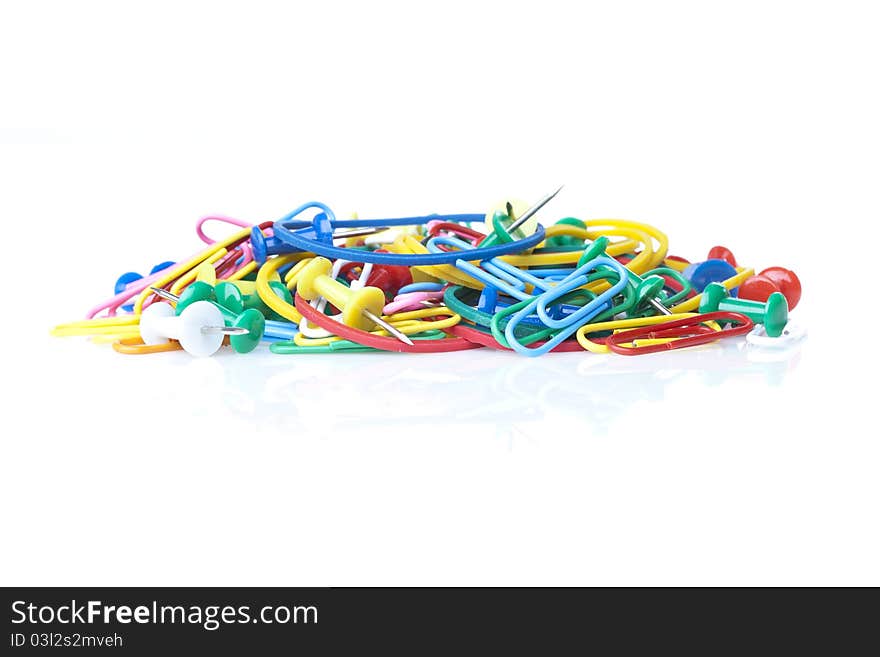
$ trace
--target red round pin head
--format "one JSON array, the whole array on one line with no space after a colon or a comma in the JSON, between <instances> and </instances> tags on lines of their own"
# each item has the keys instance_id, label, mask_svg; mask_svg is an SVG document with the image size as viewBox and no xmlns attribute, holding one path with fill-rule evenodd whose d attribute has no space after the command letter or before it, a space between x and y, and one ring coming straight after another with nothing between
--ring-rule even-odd
<instances>
[{"instance_id":1,"label":"red round pin head","mask_svg":"<svg viewBox=\"0 0 880 657\"><path fill-rule=\"evenodd\" d=\"M780 267L771 267L763 270L759 274L748 279L740 285L738 294L740 298L758 301L766 301L773 292L780 292L786 297L790 309L794 308L800 300L802 291L800 282L797 276L793 271Z\"/></svg>"},{"instance_id":2,"label":"red round pin head","mask_svg":"<svg viewBox=\"0 0 880 657\"><path fill-rule=\"evenodd\" d=\"M717 259L725 261L732 266L736 268L737 263L733 253L727 247L721 246L714 246L708 251L707 260Z\"/></svg>"}]
</instances>

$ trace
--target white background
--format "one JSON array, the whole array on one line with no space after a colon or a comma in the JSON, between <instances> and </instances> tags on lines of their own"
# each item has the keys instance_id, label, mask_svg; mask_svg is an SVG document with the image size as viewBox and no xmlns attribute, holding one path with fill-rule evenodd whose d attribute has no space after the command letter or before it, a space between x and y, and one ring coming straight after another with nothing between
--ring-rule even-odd
<instances>
[{"instance_id":1,"label":"white background","mask_svg":"<svg viewBox=\"0 0 880 657\"><path fill-rule=\"evenodd\" d=\"M9 585L676 584L880 584L876 410L876 286L871 283L878 240L880 157L877 17L870 2L567 3L543 2L196 3L9 2L0 8L0 213L5 231L4 382L0 468L0 583ZM217 212L256 222L277 218L305 200L324 200L341 215L396 216L434 212L480 212L508 196L532 201L564 182L567 187L541 216L622 217L648 222L668 232L672 252L699 260L714 243L729 246L744 265L792 267L803 280L804 298L793 317L811 330L801 349L766 363L737 344L634 359L567 353L531 359L486 350L446 355L219 356L197 361L181 353L135 358L81 340L48 338L51 325L76 318L110 293L117 275L189 254L200 247L192 227L199 216Z\"/></svg>"}]
</instances>

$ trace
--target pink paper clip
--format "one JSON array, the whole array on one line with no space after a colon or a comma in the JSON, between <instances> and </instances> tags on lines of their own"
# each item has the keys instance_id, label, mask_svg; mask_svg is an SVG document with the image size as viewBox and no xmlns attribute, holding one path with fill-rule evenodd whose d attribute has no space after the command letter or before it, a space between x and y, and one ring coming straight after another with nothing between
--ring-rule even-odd
<instances>
[{"instance_id":1,"label":"pink paper clip","mask_svg":"<svg viewBox=\"0 0 880 657\"><path fill-rule=\"evenodd\" d=\"M435 301L443 298L443 290L437 291L414 292L402 294L395 297L393 301L385 305L382 312L387 315L405 311L421 309L424 302Z\"/></svg>"},{"instance_id":2,"label":"pink paper clip","mask_svg":"<svg viewBox=\"0 0 880 657\"><path fill-rule=\"evenodd\" d=\"M121 292L88 310L86 314L86 319L92 319L105 310L106 316L111 317L115 316L121 307L140 294L155 281L166 275L167 269L136 280L131 283ZM196 223L196 232L200 239L207 244L213 244L217 241L209 237L203 232L203 224L212 221L229 224L241 228L248 228L254 224L230 217L210 215L199 219ZM235 261L225 260L226 271L222 272L227 276L250 262L253 258L253 253L249 241L245 240L237 248L239 250ZM176 267L187 260L180 260L171 267ZM199 251L192 255L190 259L198 256L203 251ZM148 299L144 305L149 305L152 299ZM240 262L236 263L243 255L244 259Z\"/></svg>"}]
</instances>

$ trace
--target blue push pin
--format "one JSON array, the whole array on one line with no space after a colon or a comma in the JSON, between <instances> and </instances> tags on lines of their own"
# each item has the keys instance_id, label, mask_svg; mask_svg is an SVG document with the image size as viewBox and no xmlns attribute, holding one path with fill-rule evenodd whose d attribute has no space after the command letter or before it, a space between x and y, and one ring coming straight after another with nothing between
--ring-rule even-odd
<instances>
[{"instance_id":1,"label":"blue push pin","mask_svg":"<svg viewBox=\"0 0 880 657\"><path fill-rule=\"evenodd\" d=\"M254 259L258 264L264 265L269 256L302 252L301 249L290 245L274 237L266 237L258 226L253 226L251 233L251 242Z\"/></svg>"},{"instance_id":2,"label":"blue push pin","mask_svg":"<svg viewBox=\"0 0 880 657\"><path fill-rule=\"evenodd\" d=\"M126 272L119 277L116 282L114 288L114 294L120 294L132 283L143 278L142 275L136 272ZM152 275L170 267L177 263L170 261L165 261L154 266L151 270L149 275ZM134 308L134 304L127 304L122 306L122 309L127 312L132 312Z\"/></svg>"},{"instance_id":3,"label":"blue push pin","mask_svg":"<svg viewBox=\"0 0 880 657\"><path fill-rule=\"evenodd\" d=\"M735 267L725 260L719 259L708 259L699 263L695 263L688 265L683 272L683 276L689 281L696 292L702 293L709 283L720 283L734 276L738 273ZM736 291L731 291L733 297Z\"/></svg>"},{"instance_id":4,"label":"blue push pin","mask_svg":"<svg viewBox=\"0 0 880 657\"><path fill-rule=\"evenodd\" d=\"M295 231L297 233L313 241L317 241L332 246L333 240L338 239L370 235L387 229L387 227L373 227L336 232L333 232L332 223L326 213L320 212L312 220L312 226ZM251 233L251 242L254 259L259 265L263 265L270 256L303 252L300 248L293 246L275 237L266 237L258 226L253 226Z\"/></svg>"}]
</instances>

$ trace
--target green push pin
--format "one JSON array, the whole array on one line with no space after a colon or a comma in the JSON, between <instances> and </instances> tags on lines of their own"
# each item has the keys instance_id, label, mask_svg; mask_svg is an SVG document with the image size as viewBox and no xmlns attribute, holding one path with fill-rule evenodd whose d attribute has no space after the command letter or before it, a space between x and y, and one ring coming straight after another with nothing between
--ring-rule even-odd
<instances>
[{"instance_id":1,"label":"green push pin","mask_svg":"<svg viewBox=\"0 0 880 657\"><path fill-rule=\"evenodd\" d=\"M170 298L175 295L163 295L157 291L158 295L169 300L175 301L176 305L176 314L178 315L188 306L198 301L207 301L216 302L216 297L214 287L208 283L201 281L194 281L182 291L180 295L175 299Z\"/></svg>"},{"instance_id":2,"label":"green push pin","mask_svg":"<svg viewBox=\"0 0 880 657\"><path fill-rule=\"evenodd\" d=\"M217 302L213 286L205 282L197 281L187 287L179 296L157 288L150 289L164 299L177 303L175 309L178 315L188 306L198 301L208 301L214 304L220 311L227 326L238 331L229 334L230 344L237 353L247 353L254 350L262 338L265 330L265 319L262 313L255 309L247 309L240 313L235 313Z\"/></svg>"},{"instance_id":3,"label":"green push pin","mask_svg":"<svg viewBox=\"0 0 880 657\"><path fill-rule=\"evenodd\" d=\"M255 309L248 309L240 314L236 314L217 304L220 309L226 323L231 327L245 329L247 333L230 336L230 344L237 353L248 353L256 348L263 336L265 329L265 317L261 312Z\"/></svg>"},{"instance_id":4,"label":"green push pin","mask_svg":"<svg viewBox=\"0 0 880 657\"><path fill-rule=\"evenodd\" d=\"M492 221L493 232L483 241L488 241L496 243L508 243L524 236L518 226L514 227L515 219L514 213L512 205L508 202L504 211L500 210L496 210L493 214Z\"/></svg>"},{"instance_id":5,"label":"green push pin","mask_svg":"<svg viewBox=\"0 0 880 657\"><path fill-rule=\"evenodd\" d=\"M659 314L667 315L672 314L660 300L659 296L665 285L664 279L658 275L651 275L644 278L628 269L628 283L634 287L636 293L633 308L639 308L647 304L651 305ZM585 249L576 266L580 267L597 257L604 255L609 242L608 237L600 236Z\"/></svg>"},{"instance_id":6,"label":"green push pin","mask_svg":"<svg viewBox=\"0 0 880 657\"><path fill-rule=\"evenodd\" d=\"M294 305L294 300L290 291L286 285L279 281L270 281L269 285L276 295L289 305ZM267 306L267 314L271 319L281 321L289 321L289 320Z\"/></svg>"},{"instance_id":7,"label":"green push pin","mask_svg":"<svg viewBox=\"0 0 880 657\"><path fill-rule=\"evenodd\" d=\"M557 190L547 195L527 210L519 217L514 220L511 214L512 210L508 203L508 212L496 211L493 217L493 224L494 230L481 241L479 247L487 247L502 243L513 241L512 235L529 219L558 194L562 187L561 185ZM502 225L505 220L509 221L513 220L508 226Z\"/></svg>"},{"instance_id":8,"label":"green push pin","mask_svg":"<svg viewBox=\"0 0 880 657\"><path fill-rule=\"evenodd\" d=\"M601 236L587 246L577 262L577 268L579 268L597 257L605 255L606 249L609 243L609 239L605 236Z\"/></svg>"},{"instance_id":9,"label":"green push pin","mask_svg":"<svg viewBox=\"0 0 880 657\"><path fill-rule=\"evenodd\" d=\"M567 235L557 235L546 239L546 246L552 248L584 247L584 240L575 236ZM582 229L586 229L585 222L574 217L566 217L556 222L556 225L564 225L573 226Z\"/></svg>"},{"instance_id":10,"label":"green push pin","mask_svg":"<svg viewBox=\"0 0 880 657\"><path fill-rule=\"evenodd\" d=\"M627 311L627 318L645 317L646 313L653 314L652 310L645 306L651 305L651 299L662 299L665 309L686 298L692 288L691 283L678 272L669 268L661 267L652 270L642 277L640 282L633 287L633 300ZM665 277L671 278L680 284L682 288L679 292L671 294L663 294L667 284Z\"/></svg>"},{"instance_id":11,"label":"green push pin","mask_svg":"<svg viewBox=\"0 0 880 657\"><path fill-rule=\"evenodd\" d=\"M645 304L650 304L651 300L659 299L662 292L665 286L665 281L660 275L650 275L643 278L639 277L641 280L635 284L635 296L634 309L642 308Z\"/></svg>"},{"instance_id":12,"label":"green push pin","mask_svg":"<svg viewBox=\"0 0 880 657\"><path fill-rule=\"evenodd\" d=\"M214 287L214 292L218 303L234 313L241 313L249 309L255 309L271 319L283 319L268 306L257 293L244 293L239 286L231 282L219 282ZM289 304L293 305L293 298L288 288L281 281L270 281L269 285L277 296Z\"/></svg>"},{"instance_id":13,"label":"green push pin","mask_svg":"<svg viewBox=\"0 0 880 657\"><path fill-rule=\"evenodd\" d=\"M788 320L788 303L784 295L779 292L775 292L770 295L766 302L761 302L729 297L729 291L720 283L710 283L702 292L699 308L700 313L706 313L718 311L738 312L748 317L755 323L764 325L767 337L781 337Z\"/></svg>"},{"instance_id":14,"label":"green push pin","mask_svg":"<svg viewBox=\"0 0 880 657\"><path fill-rule=\"evenodd\" d=\"M244 293L234 284L230 282L219 282L213 287L217 302L232 312L241 313L248 309L254 308L262 311L265 307L258 295Z\"/></svg>"}]
</instances>

